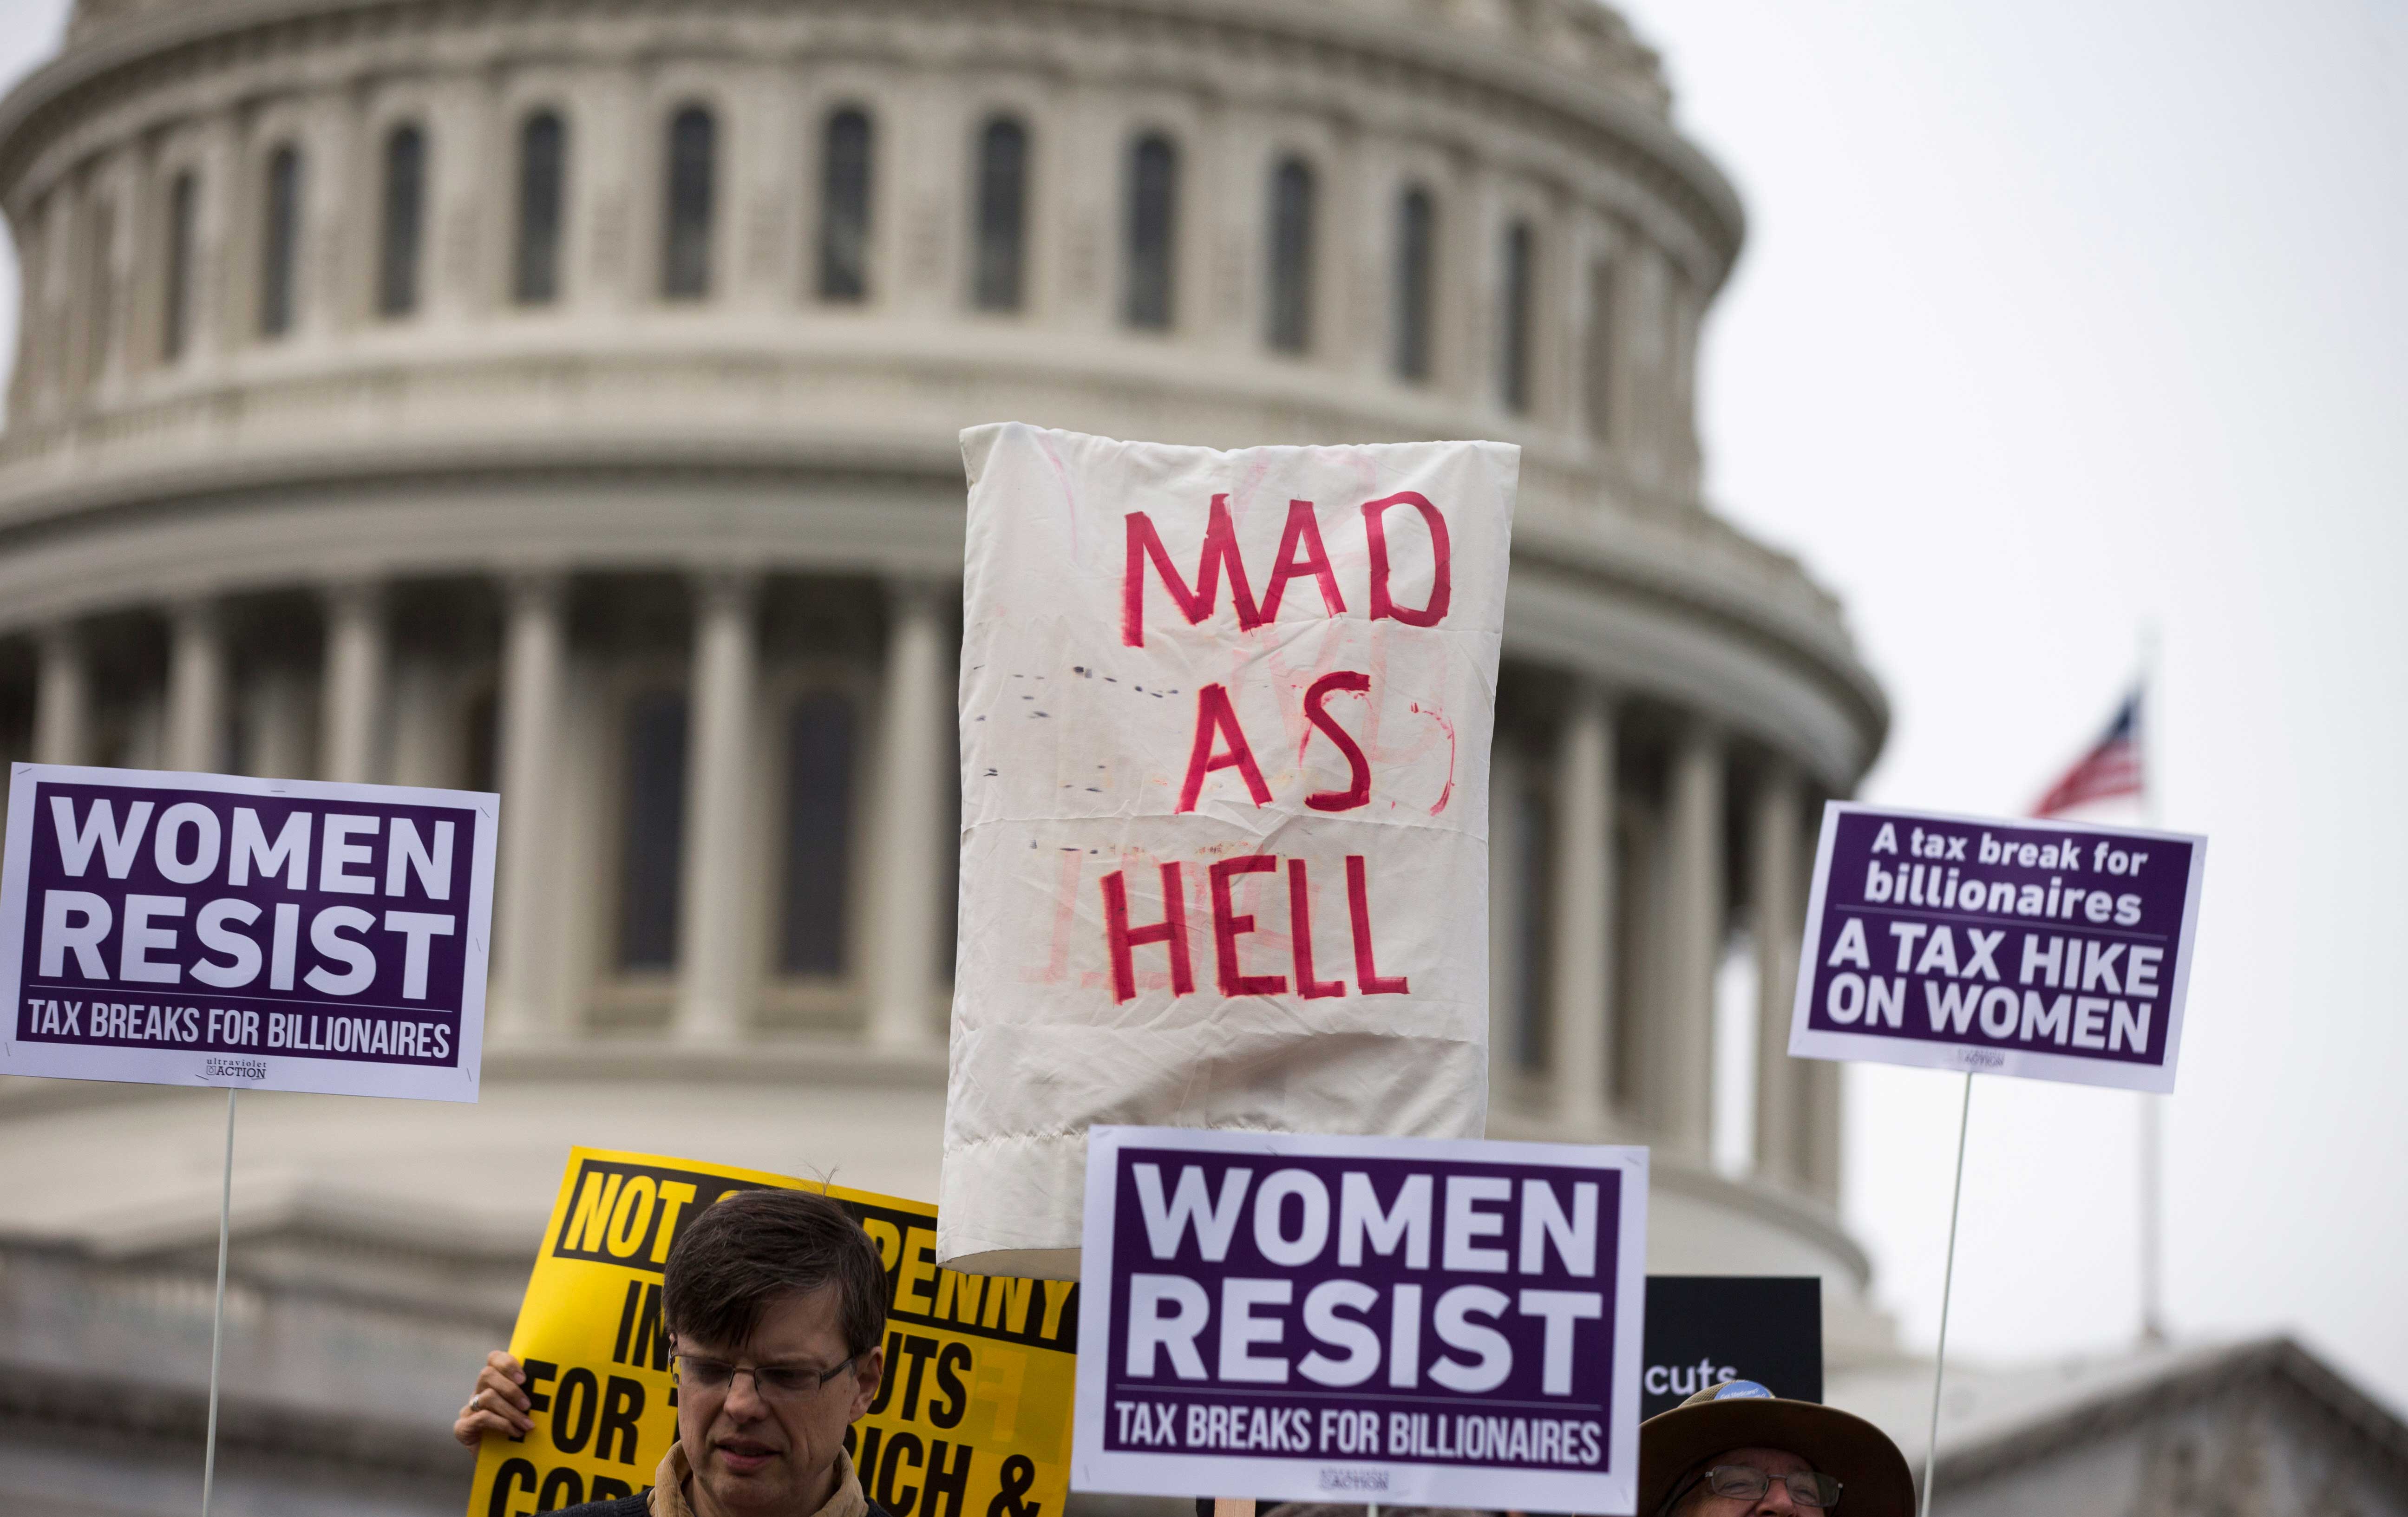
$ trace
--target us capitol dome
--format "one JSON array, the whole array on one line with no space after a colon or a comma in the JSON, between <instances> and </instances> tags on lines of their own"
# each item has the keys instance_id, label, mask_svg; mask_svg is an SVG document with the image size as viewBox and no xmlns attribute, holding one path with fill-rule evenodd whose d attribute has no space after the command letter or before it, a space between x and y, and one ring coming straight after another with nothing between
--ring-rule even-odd
<instances>
[{"instance_id":1,"label":"us capitol dome","mask_svg":"<svg viewBox=\"0 0 2408 1517\"><path fill-rule=\"evenodd\" d=\"M1651 1144L1653 1268L1822 1276L1834 1364L1889 1353L1862 1249L1841 1225L1838 1067L1781 1055L1818 802L1851 792L1884 741L1887 709L1827 591L1713 513L1701 494L1694 385L1700 325L1743 240L1731 185L1674 127L1656 55L1592 0L81 0L61 52L0 101L0 194L23 269L19 343L0 447L0 747L18 759L498 789L505 798L484 1085L474 1107L256 1094L240 1106L221 1494L293 1511L456 1511L467 1467L447 1427L484 1349L504 1340L570 1144L656 1151L933 1198L943 1107L957 802L953 714L965 507L956 429L994 419L1210 446L1492 436L1525 451L1500 681L1492 821L1493 1135ZM0 1094L0 1465L15 1492L179 1510L197 1472L224 1107L217 1092L10 1079ZM1713 1165L1716 978L1734 952L1755 955L1760 1009L1745 1171Z\"/></svg>"}]
</instances>

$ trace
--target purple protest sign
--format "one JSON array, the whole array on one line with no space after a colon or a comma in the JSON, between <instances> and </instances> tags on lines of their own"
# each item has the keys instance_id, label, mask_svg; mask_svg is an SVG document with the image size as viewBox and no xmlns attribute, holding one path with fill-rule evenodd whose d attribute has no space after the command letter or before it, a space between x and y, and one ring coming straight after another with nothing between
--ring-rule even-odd
<instances>
[{"instance_id":1,"label":"purple protest sign","mask_svg":"<svg viewBox=\"0 0 2408 1517\"><path fill-rule=\"evenodd\" d=\"M466 792L20 764L12 768L0 915L0 1072L37 1076L458 1100L476 1099L498 797Z\"/></svg>"},{"instance_id":2,"label":"purple protest sign","mask_svg":"<svg viewBox=\"0 0 2408 1517\"><path fill-rule=\"evenodd\" d=\"M1095 1126L1087 1143L1081 1340L1071 1481L1074 1490L1602 1512L1629 1512L1635 1497L1648 1153L1637 1148Z\"/></svg>"},{"instance_id":3,"label":"purple protest sign","mask_svg":"<svg viewBox=\"0 0 2408 1517\"><path fill-rule=\"evenodd\" d=\"M2019 1076L2166 1093L2173 1087L2204 861L2204 837L2071 823L2032 823L1885 809L1833 801L1826 807L1803 941L1789 1050L1794 1056L1871 1061Z\"/></svg>"}]
</instances>

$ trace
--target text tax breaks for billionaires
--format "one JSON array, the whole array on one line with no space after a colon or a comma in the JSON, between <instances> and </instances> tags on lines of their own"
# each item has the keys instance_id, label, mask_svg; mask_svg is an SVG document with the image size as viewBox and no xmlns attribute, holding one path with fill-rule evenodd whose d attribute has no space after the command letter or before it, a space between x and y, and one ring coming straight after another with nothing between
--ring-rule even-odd
<instances>
[{"instance_id":1,"label":"text tax breaks for billionaires","mask_svg":"<svg viewBox=\"0 0 2408 1517\"><path fill-rule=\"evenodd\" d=\"M2008 822L1829 802L1823 815L1788 1047L1794 1056L1913 1065L2169 1093L2174 1082L2204 865L2204 837L2084 823Z\"/></svg>"},{"instance_id":2,"label":"text tax breaks for billionaires","mask_svg":"<svg viewBox=\"0 0 2408 1517\"><path fill-rule=\"evenodd\" d=\"M0 1072L51 1077L468 1101L477 1099L499 797L489 793L21 764L12 766L0 911L0 982L10 1007L0 1027Z\"/></svg>"},{"instance_id":3,"label":"text tax breaks for billionaires","mask_svg":"<svg viewBox=\"0 0 2408 1517\"><path fill-rule=\"evenodd\" d=\"M1468 1138L1484 1132L1486 1093L1487 794L1492 719L1519 450L1485 441L1219 450L1132 442L1005 423L963 434L968 499L959 722L963 762L960 916L939 1245L945 1263L1010 1273L1075 1273L1086 1127L1100 1123Z\"/></svg>"},{"instance_id":4,"label":"text tax breaks for billionaires","mask_svg":"<svg viewBox=\"0 0 2408 1517\"><path fill-rule=\"evenodd\" d=\"M1085 1200L1085 1292L1071 1485L1079 1490L1587 1512L1628 1512L1634 1503L1643 1321L1647 1151L1636 1148L1098 1126L1091 1129Z\"/></svg>"}]
</instances>

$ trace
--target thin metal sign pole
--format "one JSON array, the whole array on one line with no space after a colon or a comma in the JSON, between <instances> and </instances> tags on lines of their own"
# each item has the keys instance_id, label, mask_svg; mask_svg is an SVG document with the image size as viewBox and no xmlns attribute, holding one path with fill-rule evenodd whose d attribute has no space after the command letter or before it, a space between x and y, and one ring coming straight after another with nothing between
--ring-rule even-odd
<instances>
[{"instance_id":1,"label":"thin metal sign pole","mask_svg":"<svg viewBox=\"0 0 2408 1517\"><path fill-rule=\"evenodd\" d=\"M2140 1143L2141 1194L2140 1202L2142 1322L2142 1343L2152 1348L2165 1343L2167 1336L2163 1308L2162 1096L2145 1091L2137 1096L2142 1104ZM2143 623L2141 637L2141 700L2137 739L2141 757L2143 823L2153 829L2161 825L2157 763L2161 749L2157 735L2159 691L2157 630L2154 622Z\"/></svg>"},{"instance_id":2,"label":"thin metal sign pole","mask_svg":"<svg viewBox=\"0 0 2408 1517\"><path fill-rule=\"evenodd\" d=\"M2142 1339L2145 1346L2156 1347L2166 1341L2162 1299L2162 1228L2160 1193L2162 1184L2161 1122L2160 1096L2143 1091L2138 1098L2143 1103L2141 1118L2141 1167Z\"/></svg>"},{"instance_id":3,"label":"thin metal sign pole","mask_svg":"<svg viewBox=\"0 0 2408 1517\"><path fill-rule=\"evenodd\" d=\"M1943 1380L1947 1329L1953 1282L1953 1267L1961 1204L1962 1183L1973 1072L1968 1069L1965 1079L1958 1140L1937 1345L1935 1351L1934 1386L1919 1510L1921 1517L1928 1517L1931 1502Z\"/></svg>"},{"instance_id":4,"label":"thin metal sign pole","mask_svg":"<svg viewBox=\"0 0 2408 1517\"><path fill-rule=\"evenodd\" d=\"M225 1157L222 1178L216 1285L208 1404L204 1482L201 1510L202 1517L208 1517L212 1502L227 1267L229 1248L231 1179L234 1146L237 1089L227 1089Z\"/></svg>"}]
</instances>

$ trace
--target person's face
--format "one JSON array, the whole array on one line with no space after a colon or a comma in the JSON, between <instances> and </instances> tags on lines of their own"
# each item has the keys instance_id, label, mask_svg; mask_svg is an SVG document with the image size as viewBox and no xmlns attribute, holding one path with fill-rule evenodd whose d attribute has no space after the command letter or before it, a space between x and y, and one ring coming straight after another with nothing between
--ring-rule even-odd
<instances>
[{"instance_id":1,"label":"person's face","mask_svg":"<svg viewBox=\"0 0 2408 1517\"><path fill-rule=\"evenodd\" d=\"M1799 1513L1823 1517L1816 1509L1797 1507L1782 1477L1794 1472L1809 1472L1813 1467L1804 1459L1784 1451L1757 1448L1743 1448L1727 1452L1708 1461L1708 1467L1747 1466L1772 1477L1764 1495L1752 1500L1715 1496L1702 1484L1682 1506L1683 1517L1788 1517Z\"/></svg>"},{"instance_id":2,"label":"person's face","mask_svg":"<svg viewBox=\"0 0 2408 1517\"><path fill-rule=\"evenodd\" d=\"M882 1348L874 1348L839 1371L847 1359L838 1288L833 1283L772 1301L749 1342L735 1346L679 1340L678 1352L738 1367L724 1385L707 1387L681 1375L677 1425L695 1477L690 1498L701 1517L807 1517L834 1495L834 1467L848 1425L865 1413L882 1379ZM802 1388L783 1391L747 1370L755 1366L786 1374ZM814 1377L838 1370L823 1383Z\"/></svg>"}]
</instances>

